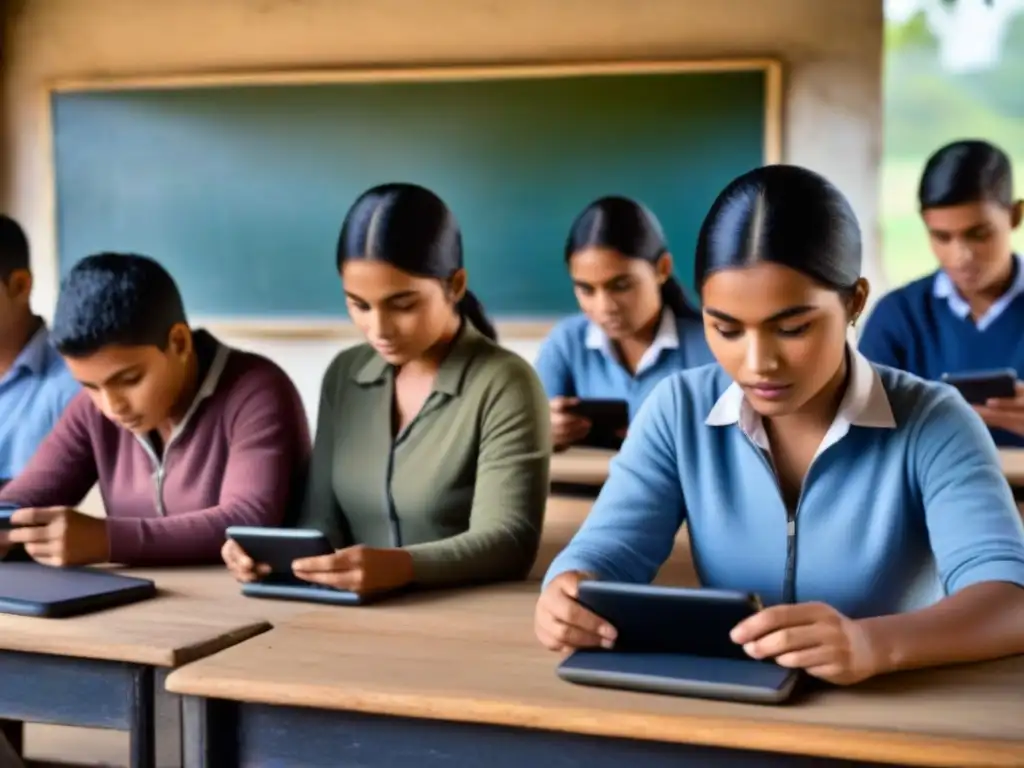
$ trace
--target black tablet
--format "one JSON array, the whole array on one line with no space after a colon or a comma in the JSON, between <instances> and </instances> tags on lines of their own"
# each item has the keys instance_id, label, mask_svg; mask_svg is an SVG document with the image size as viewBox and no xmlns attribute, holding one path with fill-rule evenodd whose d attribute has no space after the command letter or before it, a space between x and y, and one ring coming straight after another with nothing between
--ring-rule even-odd
<instances>
[{"instance_id":1,"label":"black tablet","mask_svg":"<svg viewBox=\"0 0 1024 768\"><path fill-rule=\"evenodd\" d=\"M17 615L46 618L65 618L99 611L148 599L156 595L156 587L153 581L87 568L56 568L33 562L2 562L0 566L0 612Z\"/></svg>"},{"instance_id":2,"label":"black tablet","mask_svg":"<svg viewBox=\"0 0 1024 768\"><path fill-rule=\"evenodd\" d=\"M673 694L765 703L780 703L791 696L799 675L770 661L753 660L728 636L735 625L762 608L755 594L709 589L694 589L591 581L580 583L578 602L613 625L618 633L614 649L576 651L558 667L559 677L575 683Z\"/></svg>"},{"instance_id":3,"label":"black tablet","mask_svg":"<svg viewBox=\"0 0 1024 768\"><path fill-rule=\"evenodd\" d=\"M292 571L292 563L298 559L333 554L334 549L325 535L318 530L237 526L231 526L226 531L227 537L237 542L253 562L270 566L271 572L257 581L243 584L241 592L248 597L302 601L351 606L369 604L370 598L354 592L308 582L297 578Z\"/></svg>"},{"instance_id":4,"label":"black tablet","mask_svg":"<svg viewBox=\"0 0 1024 768\"><path fill-rule=\"evenodd\" d=\"M325 534L315 529L305 529L235 526L231 526L226 531L226 536L236 542L255 563L269 566L273 575L279 578L292 575L292 563L298 559L321 556L335 552Z\"/></svg>"},{"instance_id":5,"label":"black tablet","mask_svg":"<svg viewBox=\"0 0 1024 768\"><path fill-rule=\"evenodd\" d=\"M8 502L0 502L0 531L8 531L16 527L12 524L11 519L14 514L21 506Z\"/></svg>"},{"instance_id":6,"label":"black tablet","mask_svg":"<svg viewBox=\"0 0 1024 768\"><path fill-rule=\"evenodd\" d=\"M579 399L576 403L566 409L570 412L587 419L591 424L591 430L584 439L579 442L581 446L619 450L623 441L621 434L627 429L629 424L628 405L625 400L605 399Z\"/></svg>"},{"instance_id":7,"label":"black tablet","mask_svg":"<svg viewBox=\"0 0 1024 768\"><path fill-rule=\"evenodd\" d=\"M766 704L778 704L790 699L799 678L797 672L770 662L662 653L627 653L580 649L567 658L558 669L560 678L577 684L680 696Z\"/></svg>"},{"instance_id":8,"label":"black tablet","mask_svg":"<svg viewBox=\"0 0 1024 768\"><path fill-rule=\"evenodd\" d=\"M1011 368L993 370L973 371L957 373L946 373L941 376L942 381L955 387L970 404L984 404L988 399L997 398L1013 398L1016 394L1017 372Z\"/></svg>"}]
</instances>

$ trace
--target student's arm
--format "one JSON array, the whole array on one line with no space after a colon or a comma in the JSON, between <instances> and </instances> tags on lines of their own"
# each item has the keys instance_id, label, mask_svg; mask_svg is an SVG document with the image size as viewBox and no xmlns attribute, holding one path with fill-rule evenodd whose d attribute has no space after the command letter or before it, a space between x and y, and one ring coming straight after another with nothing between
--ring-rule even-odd
<instances>
[{"instance_id":1,"label":"student's arm","mask_svg":"<svg viewBox=\"0 0 1024 768\"><path fill-rule=\"evenodd\" d=\"M947 597L925 609L905 614L864 620L883 672L989 659L1024 652L1024 526L998 462L997 451L982 421L956 394L950 394L937 402L923 418L915 441L916 459L913 467L921 490L930 541Z\"/></svg>"},{"instance_id":2,"label":"student's arm","mask_svg":"<svg viewBox=\"0 0 1024 768\"><path fill-rule=\"evenodd\" d=\"M568 335L561 326L557 326L543 342L535 361L534 367L549 400L558 397L568 398L577 396L570 360L568 344L572 343Z\"/></svg>"},{"instance_id":3,"label":"student's arm","mask_svg":"<svg viewBox=\"0 0 1024 768\"><path fill-rule=\"evenodd\" d=\"M227 421L230 426L230 448L218 505L209 508L160 518L115 518L107 521L111 562L129 565L152 565L218 562L226 531L230 525L271 526L281 523L292 494L297 465L309 458L309 440L305 417L294 386L284 373L274 369L252 374L232 396Z\"/></svg>"},{"instance_id":4,"label":"student's arm","mask_svg":"<svg viewBox=\"0 0 1024 768\"><path fill-rule=\"evenodd\" d=\"M673 376L658 384L641 407L618 454L611 462L609 475L592 510L565 550L555 558L545 577L544 586L561 573L572 571L589 573L600 579L649 584L672 551L675 535L685 518L685 506L678 470L677 425L681 424L681 383Z\"/></svg>"},{"instance_id":5,"label":"student's arm","mask_svg":"<svg viewBox=\"0 0 1024 768\"><path fill-rule=\"evenodd\" d=\"M906 343L902 340L908 329L906 317L900 312L896 295L890 294L879 300L869 316L858 341L858 350L871 361L878 364L906 370L908 365Z\"/></svg>"},{"instance_id":6,"label":"student's arm","mask_svg":"<svg viewBox=\"0 0 1024 768\"><path fill-rule=\"evenodd\" d=\"M497 371L490 395L483 402L482 426L474 494L467 532L441 541L412 545L405 548L413 560L413 581L418 584L435 586L525 577L534 562L539 545L549 484L550 435L546 401L535 373L525 361L517 361Z\"/></svg>"},{"instance_id":7,"label":"student's arm","mask_svg":"<svg viewBox=\"0 0 1024 768\"><path fill-rule=\"evenodd\" d=\"M335 435L334 427L336 420L335 409L344 405L339 401L338 378L338 365L332 364L325 374L322 384L314 444L299 527L317 529L324 533L337 550L352 544L344 514L337 501L333 486L333 479Z\"/></svg>"},{"instance_id":8,"label":"student's arm","mask_svg":"<svg viewBox=\"0 0 1024 768\"><path fill-rule=\"evenodd\" d=\"M97 468L89 426L99 416L88 396L82 392L75 397L19 475L6 484L0 492L0 501L12 502L27 507L76 506L83 500L97 480Z\"/></svg>"}]
</instances>

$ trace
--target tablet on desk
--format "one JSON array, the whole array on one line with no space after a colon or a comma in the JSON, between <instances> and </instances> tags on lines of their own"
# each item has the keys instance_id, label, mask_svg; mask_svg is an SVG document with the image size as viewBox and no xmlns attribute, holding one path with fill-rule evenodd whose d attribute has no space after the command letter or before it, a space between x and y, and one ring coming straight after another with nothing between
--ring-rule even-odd
<instances>
[{"instance_id":1,"label":"tablet on desk","mask_svg":"<svg viewBox=\"0 0 1024 768\"><path fill-rule=\"evenodd\" d=\"M153 581L85 568L61 568L48 566L33 562L2 562L0 566L0 612L25 616L45 618L64 618L95 612L144 600L156 596L156 587Z\"/></svg>"},{"instance_id":2,"label":"tablet on desk","mask_svg":"<svg viewBox=\"0 0 1024 768\"><path fill-rule=\"evenodd\" d=\"M758 596L739 592L612 583L595 581L580 583L578 602L613 625L618 633L614 650L577 650L558 667L559 677L574 683L658 693L763 703L781 703L791 696L800 674L771 662L751 659L728 635L734 626L761 608Z\"/></svg>"},{"instance_id":3,"label":"tablet on desk","mask_svg":"<svg viewBox=\"0 0 1024 768\"><path fill-rule=\"evenodd\" d=\"M332 554L334 550L326 536L321 532L313 529L295 529L237 526L231 526L226 531L226 536L236 542L255 563L269 565L271 572L257 581L243 584L242 594L249 597L315 602L336 605L363 605L370 602L369 597L350 591L304 581L296 577L292 570L292 563L298 559Z\"/></svg>"}]
</instances>

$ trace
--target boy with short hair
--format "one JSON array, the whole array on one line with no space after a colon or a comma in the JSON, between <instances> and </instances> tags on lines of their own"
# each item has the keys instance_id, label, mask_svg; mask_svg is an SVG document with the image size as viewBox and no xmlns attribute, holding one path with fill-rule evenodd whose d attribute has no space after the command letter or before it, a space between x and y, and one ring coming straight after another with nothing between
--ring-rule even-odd
<instances>
[{"instance_id":1,"label":"boy with short hair","mask_svg":"<svg viewBox=\"0 0 1024 768\"><path fill-rule=\"evenodd\" d=\"M55 315L52 340L87 394L75 400L24 471L0 492L0 499L23 506L14 516L15 530L0 534L0 551L19 543L37 561L54 565L80 565L103 562L131 565L175 565L217 562L228 525L278 525L302 491L311 446L307 420L298 392L286 374L268 359L224 346L208 332L189 328L178 287L159 263L143 256L102 253L82 259L64 279ZM92 518L73 509L98 480L108 518Z\"/></svg>"}]
</instances>

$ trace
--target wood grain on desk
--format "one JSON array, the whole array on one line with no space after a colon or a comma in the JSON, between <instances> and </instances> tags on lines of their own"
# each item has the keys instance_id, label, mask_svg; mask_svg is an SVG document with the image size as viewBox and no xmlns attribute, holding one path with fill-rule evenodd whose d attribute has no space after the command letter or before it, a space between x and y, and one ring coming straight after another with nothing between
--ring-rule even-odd
<instances>
[{"instance_id":1,"label":"wood grain on desk","mask_svg":"<svg viewBox=\"0 0 1024 768\"><path fill-rule=\"evenodd\" d=\"M92 614L64 619L38 619L0 614L0 651L18 651L127 662L162 667L174 667L228 647L269 629L268 617L290 615L298 612L301 604L251 600L238 595L238 586L223 567L184 569L132 570L129 575L154 579L161 594L156 598Z\"/></svg>"},{"instance_id":2,"label":"wood grain on desk","mask_svg":"<svg viewBox=\"0 0 1024 768\"><path fill-rule=\"evenodd\" d=\"M857 687L817 692L784 707L748 705L580 687L560 681L554 674L559 657L539 647L531 630L537 586L523 583L410 597L364 609L315 611L295 617L274 630L170 674L167 688L176 693L260 703L562 731L599 736L642 739L920 765L1024 766L1024 656L983 665L885 677Z\"/></svg>"},{"instance_id":3,"label":"wood grain on desk","mask_svg":"<svg viewBox=\"0 0 1024 768\"><path fill-rule=\"evenodd\" d=\"M578 447L552 454L550 465L550 479L552 483L588 485L602 485L607 478L611 459L616 455L615 451Z\"/></svg>"},{"instance_id":4,"label":"wood grain on desk","mask_svg":"<svg viewBox=\"0 0 1024 768\"><path fill-rule=\"evenodd\" d=\"M554 454L551 460L551 482L568 483L586 485L602 485L607 478L610 462L615 455L613 451L583 448L571 448L566 451ZM1008 449L1000 449L1000 458L1003 471L1012 485L1024 486L1024 449Z\"/></svg>"},{"instance_id":5,"label":"wood grain on desk","mask_svg":"<svg viewBox=\"0 0 1024 768\"><path fill-rule=\"evenodd\" d=\"M83 616L64 619L27 618L0 614L0 651L19 651L119 661L171 668L215 652L269 629L272 624L310 609L309 603L242 597L239 586L223 566L191 568L135 569L123 571L129 575L155 580L160 594L151 600ZM566 545L591 508L588 501L553 497L548 504L548 523L533 579L540 579L553 557ZM685 580L689 563L688 552L674 560L667 571L675 581Z\"/></svg>"},{"instance_id":6,"label":"wood grain on desk","mask_svg":"<svg viewBox=\"0 0 1024 768\"><path fill-rule=\"evenodd\" d=\"M1024 487L1024 449L1013 449L1008 448L1000 450L1000 458L1003 472L1009 481L1011 485Z\"/></svg>"},{"instance_id":7,"label":"wood grain on desk","mask_svg":"<svg viewBox=\"0 0 1024 768\"><path fill-rule=\"evenodd\" d=\"M589 513L593 503L589 500L567 497L551 496L548 501L542 538L538 555L529 577L533 581L541 580L555 557L569 542ZM683 525L677 533L672 553L657 575L655 583L682 586L695 586L699 584L692 560L687 529Z\"/></svg>"}]
</instances>

